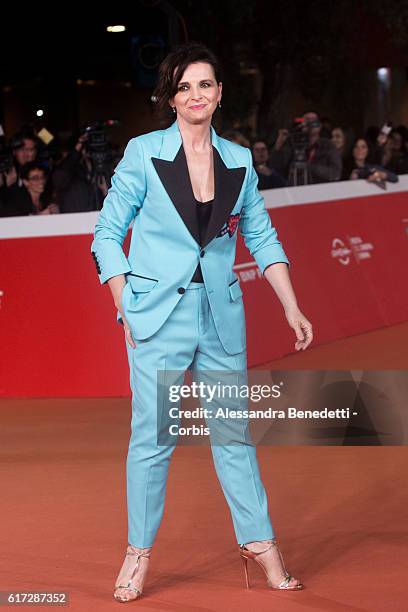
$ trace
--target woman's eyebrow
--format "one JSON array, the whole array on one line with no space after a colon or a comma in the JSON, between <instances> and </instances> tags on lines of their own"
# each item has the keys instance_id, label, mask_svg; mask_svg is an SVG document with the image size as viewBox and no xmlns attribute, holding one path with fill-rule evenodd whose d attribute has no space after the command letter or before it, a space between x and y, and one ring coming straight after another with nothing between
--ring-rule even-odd
<instances>
[{"instance_id":1,"label":"woman's eyebrow","mask_svg":"<svg viewBox=\"0 0 408 612\"><path fill-rule=\"evenodd\" d=\"M202 79L198 82L211 82L212 84L213 80L210 78L206 79L206 78ZM187 85L191 84L187 81L184 81L179 83L179 87L181 85Z\"/></svg>"}]
</instances>

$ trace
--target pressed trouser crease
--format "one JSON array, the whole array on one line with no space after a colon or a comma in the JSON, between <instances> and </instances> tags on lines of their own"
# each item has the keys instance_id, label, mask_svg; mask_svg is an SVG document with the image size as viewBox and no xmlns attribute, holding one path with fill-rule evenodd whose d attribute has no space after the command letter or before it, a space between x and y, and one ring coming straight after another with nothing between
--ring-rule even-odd
<instances>
[{"instance_id":1,"label":"pressed trouser crease","mask_svg":"<svg viewBox=\"0 0 408 612\"><path fill-rule=\"evenodd\" d=\"M246 370L246 350L236 355L229 355L224 349L218 337L212 315L204 283L191 283L163 326L147 340L137 341L135 350L126 343L128 354L132 395L132 412L131 431L126 468L128 520L128 543L138 547L149 547L153 545L163 514L169 464L176 441L166 446L158 444L157 433L167 425L168 406L164 394L158 395L157 371L180 372L180 376L171 383L183 384L185 370L192 369L194 380L199 382L202 372L221 371L231 373ZM266 540L275 537L268 511L267 496L260 476L255 447L251 442L238 443L211 446L215 470L230 510L237 542L241 544L256 540ZM229 432L230 424L207 420L212 439L220 432ZM233 424L232 431L241 427L243 432L244 426ZM238 409L247 407L242 405L239 399ZM200 405L206 405L203 398Z\"/></svg>"}]
</instances>

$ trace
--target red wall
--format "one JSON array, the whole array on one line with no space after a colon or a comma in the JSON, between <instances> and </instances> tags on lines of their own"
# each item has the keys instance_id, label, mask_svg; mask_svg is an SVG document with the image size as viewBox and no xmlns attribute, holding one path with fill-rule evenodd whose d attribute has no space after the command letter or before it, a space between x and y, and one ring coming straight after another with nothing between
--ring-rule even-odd
<instances>
[{"instance_id":1,"label":"red wall","mask_svg":"<svg viewBox=\"0 0 408 612\"><path fill-rule=\"evenodd\" d=\"M0 395L5 396L114 396L129 394L128 370L122 325L116 324L116 314L108 286L99 284L90 250L96 213L84 213L76 215L59 215L45 219L31 217L0 220L0 289L2 293L0 314L1 330L1 364ZM406 191L329 200L332 186L326 185L328 201L322 201L321 189L318 202L272 208L271 215L292 265L291 274L301 308L313 323L316 344L408 320L408 201ZM259 364L294 351L294 332L287 326L281 306L267 281L261 279L257 268L239 235L236 267L241 279L246 310L249 366Z\"/></svg>"}]
</instances>

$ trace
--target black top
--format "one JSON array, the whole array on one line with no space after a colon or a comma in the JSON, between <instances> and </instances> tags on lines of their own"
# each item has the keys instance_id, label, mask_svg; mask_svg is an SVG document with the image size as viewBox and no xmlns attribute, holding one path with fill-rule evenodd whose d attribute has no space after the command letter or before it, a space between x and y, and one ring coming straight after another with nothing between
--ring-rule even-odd
<instances>
[{"instance_id":1,"label":"black top","mask_svg":"<svg viewBox=\"0 0 408 612\"><path fill-rule=\"evenodd\" d=\"M199 229L200 235L200 245L202 245L203 239L207 228L211 213L212 206L214 199L204 202L200 202L194 198L195 199L197 215Z\"/></svg>"},{"instance_id":2,"label":"black top","mask_svg":"<svg viewBox=\"0 0 408 612\"><path fill-rule=\"evenodd\" d=\"M211 214L212 206L214 199L204 202L200 202L194 197L199 230L200 236L200 245L202 244L203 238L205 234ZM204 282L201 269L200 262L195 271L191 281L196 282Z\"/></svg>"}]
</instances>

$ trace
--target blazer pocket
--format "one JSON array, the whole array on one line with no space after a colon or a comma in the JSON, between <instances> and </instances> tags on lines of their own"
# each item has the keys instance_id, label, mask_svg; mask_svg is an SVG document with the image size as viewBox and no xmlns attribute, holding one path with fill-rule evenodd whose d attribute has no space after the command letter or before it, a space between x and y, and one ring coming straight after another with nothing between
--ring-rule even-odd
<instances>
[{"instance_id":1,"label":"blazer pocket","mask_svg":"<svg viewBox=\"0 0 408 612\"><path fill-rule=\"evenodd\" d=\"M127 281L130 285L133 293L145 293L150 292L153 288L158 282L158 280L153 278L145 277L140 275L132 274L131 273L127 275Z\"/></svg>"},{"instance_id":2,"label":"blazer pocket","mask_svg":"<svg viewBox=\"0 0 408 612\"><path fill-rule=\"evenodd\" d=\"M233 283L229 285L229 289L230 299L232 301L234 301L241 297L243 294L239 281L239 279L236 279Z\"/></svg>"},{"instance_id":3,"label":"blazer pocket","mask_svg":"<svg viewBox=\"0 0 408 612\"><path fill-rule=\"evenodd\" d=\"M129 293L125 293L126 298L123 306L124 312L126 308L129 313L137 312L141 303L147 298L158 283L159 280L132 274L127 274L127 284L129 287Z\"/></svg>"}]
</instances>

